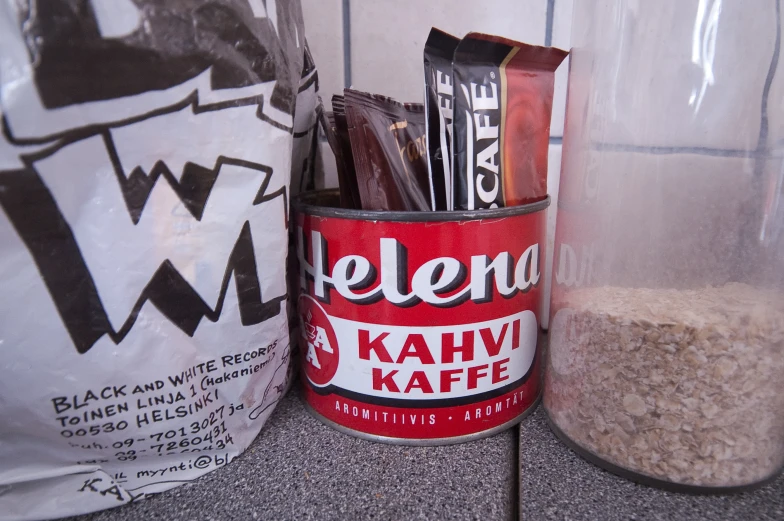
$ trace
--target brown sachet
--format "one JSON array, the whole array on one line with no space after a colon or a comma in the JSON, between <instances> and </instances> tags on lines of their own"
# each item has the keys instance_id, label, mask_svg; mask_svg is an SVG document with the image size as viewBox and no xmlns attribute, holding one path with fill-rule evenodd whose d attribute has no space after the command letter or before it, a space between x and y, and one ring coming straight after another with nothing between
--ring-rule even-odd
<instances>
[{"instance_id":1,"label":"brown sachet","mask_svg":"<svg viewBox=\"0 0 784 521\"><path fill-rule=\"evenodd\" d=\"M344 97L339 95L332 95L332 103L335 135L338 141L344 173L344 177L347 193L351 199L351 204L350 208L358 209L362 208L361 201L357 184L357 179L355 169L355 162L353 156L346 115Z\"/></svg>"},{"instance_id":2,"label":"brown sachet","mask_svg":"<svg viewBox=\"0 0 784 521\"><path fill-rule=\"evenodd\" d=\"M360 199L364 210L430 211L424 105L420 104L401 103L384 96L345 89L344 93L346 113Z\"/></svg>"},{"instance_id":3,"label":"brown sachet","mask_svg":"<svg viewBox=\"0 0 784 521\"><path fill-rule=\"evenodd\" d=\"M326 138L335 158L339 186L340 200L340 207L350 209L361 207L355 204L351 190L348 174L343 157L343 153L340 139L338 135L333 112L324 111L323 107L319 114L320 118L320 122L324 131Z\"/></svg>"},{"instance_id":4,"label":"brown sachet","mask_svg":"<svg viewBox=\"0 0 784 521\"><path fill-rule=\"evenodd\" d=\"M547 196L547 161L555 70L568 53L557 48L533 46L486 34L470 33L458 44L453 61L454 103L453 138L453 174L454 210L469 210L519 205L535 201Z\"/></svg>"}]
</instances>

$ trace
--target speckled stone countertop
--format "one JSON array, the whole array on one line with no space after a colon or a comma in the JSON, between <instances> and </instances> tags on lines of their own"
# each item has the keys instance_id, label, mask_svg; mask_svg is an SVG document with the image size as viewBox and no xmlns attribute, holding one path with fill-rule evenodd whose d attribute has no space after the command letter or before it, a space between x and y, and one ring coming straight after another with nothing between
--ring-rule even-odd
<instances>
[{"instance_id":1,"label":"speckled stone countertop","mask_svg":"<svg viewBox=\"0 0 784 521\"><path fill-rule=\"evenodd\" d=\"M81 521L204 520L224 521L235 520L393 520L442 519L476 520L510 519L516 507L512 484L516 482L516 438L514 430L471 443L441 447L408 447L380 444L351 437L324 425L307 413L296 391L292 391L279 405L255 441L244 454L227 465L188 484L119 508L72 519Z\"/></svg>"},{"instance_id":2,"label":"speckled stone countertop","mask_svg":"<svg viewBox=\"0 0 784 521\"><path fill-rule=\"evenodd\" d=\"M587 463L557 440L548 428L541 407L517 428L484 440L446 447L401 447L374 443L349 437L321 424L306 412L296 391L282 401L253 445L231 464L188 484L130 505L76 518L71 521L145 520L202 521L311 519L318 520L407 520L424 519L491 520L502 519L547 520L784 520L784 476L756 492L725 496L697 496L665 492L631 483Z\"/></svg>"}]
</instances>

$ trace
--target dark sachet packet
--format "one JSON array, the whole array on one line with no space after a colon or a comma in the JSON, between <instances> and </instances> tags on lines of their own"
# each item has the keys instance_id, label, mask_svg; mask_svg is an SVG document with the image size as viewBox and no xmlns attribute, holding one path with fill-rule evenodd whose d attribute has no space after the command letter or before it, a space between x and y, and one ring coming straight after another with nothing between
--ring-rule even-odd
<instances>
[{"instance_id":1,"label":"dark sachet packet","mask_svg":"<svg viewBox=\"0 0 784 521\"><path fill-rule=\"evenodd\" d=\"M362 208L357 182L354 159L349 134L345 108L345 104L343 96L337 95L332 95L332 104L336 135L339 142L347 189L348 194L350 194L352 202L352 208L358 209Z\"/></svg>"},{"instance_id":2,"label":"dark sachet packet","mask_svg":"<svg viewBox=\"0 0 784 521\"><path fill-rule=\"evenodd\" d=\"M326 138L335 158L339 186L340 200L341 207L349 209L356 208L360 206L355 206L347 179L347 173L343 158L340 140L338 136L333 112L324 112L323 107L319 114L321 124L325 134Z\"/></svg>"},{"instance_id":3,"label":"dark sachet packet","mask_svg":"<svg viewBox=\"0 0 784 521\"><path fill-rule=\"evenodd\" d=\"M460 39L433 27L425 44L424 57L426 127L428 143L428 163L431 191L431 206L437 210L452 210L451 142L453 111L452 59Z\"/></svg>"},{"instance_id":4,"label":"dark sachet packet","mask_svg":"<svg viewBox=\"0 0 784 521\"><path fill-rule=\"evenodd\" d=\"M453 141L453 183L455 209L468 210L520 205L544 198L547 193L547 161L555 70L568 53L556 48L533 46L494 36L470 32L458 45L453 61L454 100Z\"/></svg>"},{"instance_id":5,"label":"dark sachet packet","mask_svg":"<svg viewBox=\"0 0 784 521\"><path fill-rule=\"evenodd\" d=\"M420 104L402 104L388 97L344 89L346 113L360 197L363 210L424 211L430 210L429 199L429 184L427 167L424 106Z\"/></svg>"}]
</instances>

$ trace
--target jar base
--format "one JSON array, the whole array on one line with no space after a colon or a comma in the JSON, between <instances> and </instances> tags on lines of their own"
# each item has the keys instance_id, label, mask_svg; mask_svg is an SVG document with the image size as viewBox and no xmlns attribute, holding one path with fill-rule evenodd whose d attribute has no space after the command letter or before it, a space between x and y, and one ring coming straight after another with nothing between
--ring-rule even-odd
<instances>
[{"instance_id":1,"label":"jar base","mask_svg":"<svg viewBox=\"0 0 784 521\"><path fill-rule=\"evenodd\" d=\"M604 470L631 481L639 484L672 492L699 495L711 495L734 494L756 490L774 481L781 475L784 468L779 469L770 476L760 481L745 485L731 486L702 486L677 483L645 475L611 463L582 447L567 436L555 423L551 418L547 408L543 407L549 428L562 443L579 456L588 462Z\"/></svg>"}]
</instances>

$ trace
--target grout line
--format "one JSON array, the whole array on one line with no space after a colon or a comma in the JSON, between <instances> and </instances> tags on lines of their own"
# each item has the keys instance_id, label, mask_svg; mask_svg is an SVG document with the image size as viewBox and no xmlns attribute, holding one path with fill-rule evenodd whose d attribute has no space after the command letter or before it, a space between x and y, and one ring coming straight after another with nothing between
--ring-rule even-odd
<instances>
[{"instance_id":1,"label":"grout line","mask_svg":"<svg viewBox=\"0 0 784 521\"><path fill-rule=\"evenodd\" d=\"M755 150L725 149L720 149L705 147L677 147L655 146L639 146L623 144L605 143L595 143L592 149L600 151L622 152L645 153L657 155L680 154L689 154L719 157L765 159L781 157L782 154L776 152L779 148L784 146L784 139L778 141L769 149L763 146ZM563 136L550 136L549 141L549 145L563 145Z\"/></svg>"},{"instance_id":2,"label":"grout line","mask_svg":"<svg viewBox=\"0 0 784 521\"><path fill-rule=\"evenodd\" d=\"M521 427L519 423L513 427L513 431L514 455L515 453L514 462L513 481L512 516L512 521L520 521L522 518L522 500L521 477L520 438L520 431Z\"/></svg>"},{"instance_id":3,"label":"grout line","mask_svg":"<svg viewBox=\"0 0 784 521\"><path fill-rule=\"evenodd\" d=\"M776 28L775 45L766 77L761 97L760 112L760 128L753 173L751 181L751 196L754 200L765 201L770 195L770 188L766 187L763 178L764 169L770 153L767 142L769 133L768 106L768 100L773 80L778 65L781 42L781 9L780 0L774 0L775 22ZM736 258L740 260L738 274L742 279L749 275L754 261L753 253L759 245L763 244L766 231L767 209L761 204L741 209L739 219L741 223L740 236L736 246Z\"/></svg>"},{"instance_id":4,"label":"grout line","mask_svg":"<svg viewBox=\"0 0 784 521\"><path fill-rule=\"evenodd\" d=\"M767 141L769 132L768 101L773 79L777 71L781 42L781 13L780 0L775 0L776 39L773 53L763 89L761 100L761 114L760 129L757 148L757 157L761 157L767 151ZM761 176L763 167L762 161L758 161L755 167L755 176Z\"/></svg>"},{"instance_id":5,"label":"grout line","mask_svg":"<svg viewBox=\"0 0 784 521\"><path fill-rule=\"evenodd\" d=\"M661 146L639 146L622 144L604 143L594 143L592 149L600 151L629 152L645 153L657 155L680 154L691 154L718 157L727 157L752 158L761 157L766 151L729 149L718 149L706 147L683 147Z\"/></svg>"},{"instance_id":6,"label":"grout line","mask_svg":"<svg viewBox=\"0 0 784 521\"><path fill-rule=\"evenodd\" d=\"M343 39L344 71L344 87L349 89L352 85L352 71L351 48L351 33L350 10L350 0L342 0L342 17Z\"/></svg>"},{"instance_id":7,"label":"grout line","mask_svg":"<svg viewBox=\"0 0 784 521\"><path fill-rule=\"evenodd\" d=\"M552 40L553 26L554 16L555 0L547 0L546 22L545 33L545 41L544 45L548 47L552 45Z\"/></svg>"}]
</instances>

